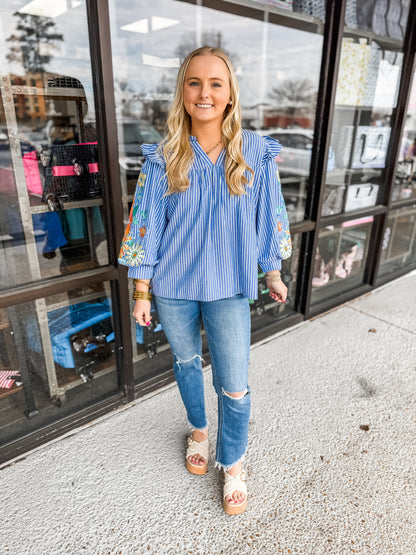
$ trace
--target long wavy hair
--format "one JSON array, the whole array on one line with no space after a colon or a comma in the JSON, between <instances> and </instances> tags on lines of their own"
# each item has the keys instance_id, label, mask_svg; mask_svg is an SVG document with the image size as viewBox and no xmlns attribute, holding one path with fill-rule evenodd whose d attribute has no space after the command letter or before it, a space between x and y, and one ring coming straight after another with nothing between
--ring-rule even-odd
<instances>
[{"instance_id":1,"label":"long wavy hair","mask_svg":"<svg viewBox=\"0 0 416 555\"><path fill-rule=\"evenodd\" d=\"M230 95L232 103L226 107L222 124L221 139L226 150L225 163L225 175L229 193L233 195L246 194L245 185L251 186L255 172L246 164L242 154L241 112L238 83L231 63L227 55L219 48L204 46L193 51L185 58L178 72L175 95L167 120L167 136L161 146L166 163L166 173L168 180L168 194L185 191L189 186L189 179L188 174L194 158L194 154L189 139L191 128L191 119L184 107L183 94L185 75L191 59L197 56L212 55L221 58L225 63L228 69L230 81ZM252 175L249 182L245 174L248 170Z\"/></svg>"}]
</instances>

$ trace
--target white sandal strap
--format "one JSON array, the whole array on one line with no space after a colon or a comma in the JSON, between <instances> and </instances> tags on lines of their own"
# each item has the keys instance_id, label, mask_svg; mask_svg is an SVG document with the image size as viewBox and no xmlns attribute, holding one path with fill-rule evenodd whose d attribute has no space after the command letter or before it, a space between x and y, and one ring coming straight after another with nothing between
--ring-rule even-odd
<instances>
[{"instance_id":1,"label":"white sandal strap","mask_svg":"<svg viewBox=\"0 0 416 555\"><path fill-rule=\"evenodd\" d=\"M197 454L204 458L208 462L209 446L209 440L207 439L201 442L196 442L192 437L188 437L188 447L186 453L186 458Z\"/></svg>"},{"instance_id":2,"label":"white sandal strap","mask_svg":"<svg viewBox=\"0 0 416 555\"><path fill-rule=\"evenodd\" d=\"M228 495L230 495L235 491L239 491L247 495L246 474L243 469L241 472L234 477L228 474L228 472L224 472L225 479L223 492L223 496L224 500Z\"/></svg>"}]
</instances>

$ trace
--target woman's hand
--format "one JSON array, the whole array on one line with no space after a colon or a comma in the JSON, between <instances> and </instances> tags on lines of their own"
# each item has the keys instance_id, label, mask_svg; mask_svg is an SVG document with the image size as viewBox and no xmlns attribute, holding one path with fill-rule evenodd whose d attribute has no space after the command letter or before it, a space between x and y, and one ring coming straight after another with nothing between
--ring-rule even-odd
<instances>
[{"instance_id":1,"label":"woman's hand","mask_svg":"<svg viewBox=\"0 0 416 555\"><path fill-rule=\"evenodd\" d=\"M279 281L269 282L267 283L269 290L269 296L275 300L280 303L285 303L287 298L287 288L283 281Z\"/></svg>"},{"instance_id":2,"label":"woman's hand","mask_svg":"<svg viewBox=\"0 0 416 555\"><path fill-rule=\"evenodd\" d=\"M147 300L136 300L135 305L133 311L133 316L138 324L142 326L149 326L152 318L150 314L151 308L151 302Z\"/></svg>"}]
</instances>

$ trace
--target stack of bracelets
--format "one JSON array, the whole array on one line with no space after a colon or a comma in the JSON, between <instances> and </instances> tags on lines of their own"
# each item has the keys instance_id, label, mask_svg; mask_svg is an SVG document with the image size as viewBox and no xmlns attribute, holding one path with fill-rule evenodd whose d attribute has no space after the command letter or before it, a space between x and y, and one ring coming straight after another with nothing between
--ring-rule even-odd
<instances>
[{"instance_id":1,"label":"stack of bracelets","mask_svg":"<svg viewBox=\"0 0 416 555\"><path fill-rule=\"evenodd\" d=\"M271 283L281 281L281 274L279 270L273 270L275 271L268 272L265 277L266 281L267 282Z\"/></svg>"},{"instance_id":2,"label":"stack of bracelets","mask_svg":"<svg viewBox=\"0 0 416 555\"><path fill-rule=\"evenodd\" d=\"M151 301L153 296L150 292L140 291L134 290L133 293L133 300L146 300ZM145 285L149 288L150 288L150 283L140 279L133 279L133 282L134 286L138 283Z\"/></svg>"}]
</instances>

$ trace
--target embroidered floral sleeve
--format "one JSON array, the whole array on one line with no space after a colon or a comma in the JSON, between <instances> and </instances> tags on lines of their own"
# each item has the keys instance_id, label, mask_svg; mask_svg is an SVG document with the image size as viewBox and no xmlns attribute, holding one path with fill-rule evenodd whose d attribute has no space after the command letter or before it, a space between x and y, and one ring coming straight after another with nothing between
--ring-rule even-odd
<instances>
[{"instance_id":1,"label":"embroidered floral sleeve","mask_svg":"<svg viewBox=\"0 0 416 555\"><path fill-rule=\"evenodd\" d=\"M290 257L292 249L288 217L282 192L277 164L275 160L281 149L279 142L269 137L265 137L266 145L266 151L261 170L261 179L257 209L257 224L258 262L264 272L281 269L281 260Z\"/></svg>"},{"instance_id":2,"label":"embroidered floral sleeve","mask_svg":"<svg viewBox=\"0 0 416 555\"><path fill-rule=\"evenodd\" d=\"M164 176L164 167L159 163L146 159L138 179L133 204L131 208L129 220L122 240L118 262L129 267L128 277L148 279L153 276L154 267L158 262L158 252L160 243L166 224L167 201L164 195L167 188L166 180Z\"/></svg>"}]
</instances>

